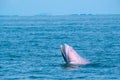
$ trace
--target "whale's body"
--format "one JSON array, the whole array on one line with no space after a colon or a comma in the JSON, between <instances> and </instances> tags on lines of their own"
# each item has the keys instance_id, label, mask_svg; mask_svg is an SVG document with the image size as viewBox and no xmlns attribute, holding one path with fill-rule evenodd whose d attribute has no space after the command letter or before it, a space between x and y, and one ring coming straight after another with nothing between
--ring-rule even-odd
<instances>
[{"instance_id":1,"label":"whale's body","mask_svg":"<svg viewBox=\"0 0 120 80\"><path fill-rule=\"evenodd\" d=\"M66 44L62 45L61 46L61 52L65 62L68 64L88 64L90 62L79 55L78 54L72 47Z\"/></svg>"}]
</instances>

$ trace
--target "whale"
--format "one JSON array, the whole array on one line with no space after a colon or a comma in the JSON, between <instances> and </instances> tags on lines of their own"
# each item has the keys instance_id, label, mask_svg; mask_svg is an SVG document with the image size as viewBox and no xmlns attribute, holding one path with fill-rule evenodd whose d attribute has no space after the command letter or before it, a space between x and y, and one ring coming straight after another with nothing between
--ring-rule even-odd
<instances>
[{"instance_id":1,"label":"whale","mask_svg":"<svg viewBox=\"0 0 120 80\"><path fill-rule=\"evenodd\" d=\"M80 56L75 50L76 49L72 49L74 48L72 47L67 44L62 44L64 45L60 45L61 53L66 64L78 64L83 65L91 63L86 59Z\"/></svg>"}]
</instances>

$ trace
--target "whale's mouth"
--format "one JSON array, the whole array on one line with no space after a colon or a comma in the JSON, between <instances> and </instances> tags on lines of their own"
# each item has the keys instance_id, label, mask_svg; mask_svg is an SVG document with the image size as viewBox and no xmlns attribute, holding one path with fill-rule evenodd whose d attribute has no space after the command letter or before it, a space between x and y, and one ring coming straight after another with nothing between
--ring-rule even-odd
<instances>
[{"instance_id":1,"label":"whale's mouth","mask_svg":"<svg viewBox=\"0 0 120 80\"><path fill-rule=\"evenodd\" d=\"M63 57L65 62L68 63L69 63L68 56L67 58L66 51L66 46L64 45L59 46L61 47L61 53Z\"/></svg>"}]
</instances>

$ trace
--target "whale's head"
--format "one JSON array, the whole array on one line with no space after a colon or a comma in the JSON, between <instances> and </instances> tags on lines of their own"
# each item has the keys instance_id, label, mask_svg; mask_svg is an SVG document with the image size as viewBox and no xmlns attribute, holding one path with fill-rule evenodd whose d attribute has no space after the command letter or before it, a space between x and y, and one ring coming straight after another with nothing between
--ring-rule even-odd
<instances>
[{"instance_id":1,"label":"whale's head","mask_svg":"<svg viewBox=\"0 0 120 80\"><path fill-rule=\"evenodd\" d=\"M65 62L68 64L88 64L90 62L88 61L82 57L80 56L79 55L72 47L67 44L62 45L60 46L61 50L61 53Z\"/></svg>"}]
</instances>

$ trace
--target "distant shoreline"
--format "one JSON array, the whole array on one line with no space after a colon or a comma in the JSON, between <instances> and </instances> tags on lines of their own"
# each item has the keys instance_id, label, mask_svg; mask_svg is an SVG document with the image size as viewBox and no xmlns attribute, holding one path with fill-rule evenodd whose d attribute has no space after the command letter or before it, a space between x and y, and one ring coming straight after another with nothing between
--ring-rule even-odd
<instances>
[{"instance_id":1,"label":"distant shoreline","mask_svg":"<svg viewBox=\"0 0 120 80\"><path fill-rule=\"evenodd\" d=\"M94 16L98 15L99 16L100 15L105 16L109 16L116 15L120 16L120 14L70 14L60 15L56 15L44 14L40 14L36 15L0 15L0 17L5 17L3 16L8 17L6 16L10 17L8 16L13 17L11 16L15 17L19 16L17 17L22 16Z\"/></svg>"}]
</instances>

